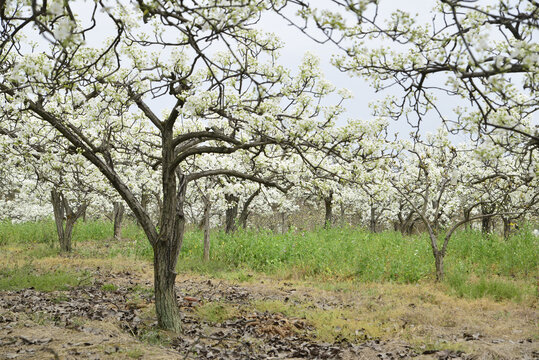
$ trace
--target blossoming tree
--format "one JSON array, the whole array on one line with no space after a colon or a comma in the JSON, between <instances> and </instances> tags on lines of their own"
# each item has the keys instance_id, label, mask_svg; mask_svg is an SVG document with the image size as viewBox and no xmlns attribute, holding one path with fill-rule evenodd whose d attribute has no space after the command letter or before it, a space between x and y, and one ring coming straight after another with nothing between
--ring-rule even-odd
<instances>
[{"instance_id":1,"label":"blossoming tree","mask_svg":"<svg viewBox=\"0 0 539 360\"><path fill-rule=\"evenodd\" d=\"M272 1L229 1L224 4L207 1L191 4L141 0L134 3L118 2L105 6L100 2L85 4L90 10L77 13L68 2L57 1L38 3L2 2L0 10L3 32L0 55L2 122L25 128L29 119L38 121L48 131L53 131L71 144L70 150L81 155L99 171L130 208L151 243L154 254L154 278L157 320L162 328L179 331L181 323L174 285L176 275L175 270L182 241L185 222L184 205L187 187L190 182L209 176L231 176L264 183L258 176L225 167L192 172L184 171L190 159L207 154L249 153L253 158L270 146L280 146L294 153L306 148L330 149L331 145L319 134L333 116L332 108L322 109L319 100L334 90L320 75L317 61L312 55L305 58L296 77L277 63L278 38L254 28L256 20L273 5ZM152 220L151 215L135 192L138 187L133 177L142 165L159 173L160 201L159 227ZM95 28L97 23L112 30L104 38ZM35 43L31 41L32 32L39 32L45 41ZM131 165L123 162L125 153L137 160Z\"/></svg>"}]
</instances>

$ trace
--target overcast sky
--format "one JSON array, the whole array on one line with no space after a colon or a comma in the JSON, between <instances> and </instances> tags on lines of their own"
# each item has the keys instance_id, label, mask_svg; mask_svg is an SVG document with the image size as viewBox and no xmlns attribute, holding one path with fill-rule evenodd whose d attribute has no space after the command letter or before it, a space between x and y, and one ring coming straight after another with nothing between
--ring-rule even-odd
<instances>
[{"instance_id":1,"label":"overcast sky","mask_svg":"<svg viewBox=\"0 0 539 360\"><path fill-rule=\"evenodd\" d=\"M305 52L309 51L320 57L322 70L329 81L338 87L343 87L353 91L354 99L347 101L346 106L348 111L342 120L344 122L348 118L368 119L373 117L368 104L389 95L402 96L402 91L396 87L388 89L381 93L376 93L364 79L350 76L341 72L331 65L331 58L338 50L330 44L321 45L309 39L298 30L270 17L261 22L261 27L270 31L277 33L286 44L282 52L281 61L291 68L297 68ZM405 11L416 17L417 21L424 23L431 23L433 15L432 9L438 1L434 0L381 0L379 4L378 21L386 18L397 9ZM452 113L452 109L460 105L464 106L469 105L465 101L454 96L438 94L438 105L445 115ZM421 133L433 132L441 125L441 121L435 113L431 111L421 124ZM390 128L392 132L398 132L401 138L406 138L413 129L407 124L405 118L398 121L391 121ZM461 134L452 137L453 141L459 142L466 141L466 137ZM494 0L477 0L474 5L492 4ZM534 114L531 125L539 124L538 115ZM494 37L499 36L499 33L489 34ZM319 0L321 5L326 0ZM376 47L380 44L372 44ZM441 82L446 81L440 78ZM515 76L515 81L519 80Z\"/></svg>"},{"instance_id":2,"label":"overcast sky","mask_svg":"<svg viewBox=\"0 0 539 360\"><path fill-rule=\"evenodd\" d=\"M285 45L281 52L281 62L291 69L297 68L307 50L321 58L321 68L328 80L339 88L346 88L352 91L354 98L344 103L348 111L341 120L343 124L348 118L359 119L368 119L373 117L369 104L390 95L402 96L402 92L397 87L389 89L381 93L376 93L369 83L362 78L352 77L348 74L341 72L331 64L331 57L339 51L333 44L320 44L309 39L297 29L286 24L275 16L265 17L260 24L261 28L275 33L281 38ZM428 22L432 19L431 9L437 1L431 0L382 0L379 6L379 19L383 19L398 9L405 11L416 16L419 21ZM400 137L406 138L413 129L407 124L405 118L398 121L391 121L390 128L392 132L398 132ZM421 125L421 133L433 132L441 125L441 121L432 113ZM444 110L449 111L458 104L457 99L449 99L441 106ZM464 141L464 136L456 136L455 141Z\"/></svg>"},{"instance_id":3,"label":"overcast sky","mask_svg":"<svg viewBox=\"0 0 539 360\"><path fill-rule=\"evenodd\" d=\"M286 24L284 20L275 15L263 17L258 26L264 30L274 32L281 38L285 45L281 52L280 63L294 71L300 63L304 55L308 51L318 56L321 60L321 68L328 80L339 88L346 88L352 91L355 97L344 104L348 110L340 121L343 125L348 118L359 119L366 119L373 118L368 104L389 95L402 96L402 92L397 87L387 90L382 93L375 93L366 81L357 77L351 77L347 74L341 72L331 65L331 58L338 50L331 44L319 44L309 39L298 30ZM379 8L379 21L388 16L394 11L398 9L405 11L417 16L418 21L429 23L433 16L431 10L438 0L381 0ZM433 111L423 122L421 126L421 133L432 132L442 124ZM99 42L109 34L114 33L114 27L110 21L105 21L100 23L97 36L93 39L87 39L91 42ZM402 119L396 122L391 122L390 128L392 132L398 132L402 138L406 138L413 129ZM446 96L440 99L442 109L447 113L459 104L459 98ZM90 8L93 2L79 1L73 4L74 13L85 14ZM160 113L162 108L172 106L164 101L159 101L153 104L155 113ZM459 142L465 140L464 136L460 135L453 138ZM478 0L482 3L491 2L486 0ZM326 0L318 0L323 5Z\"/></svg>"}]
</instances>

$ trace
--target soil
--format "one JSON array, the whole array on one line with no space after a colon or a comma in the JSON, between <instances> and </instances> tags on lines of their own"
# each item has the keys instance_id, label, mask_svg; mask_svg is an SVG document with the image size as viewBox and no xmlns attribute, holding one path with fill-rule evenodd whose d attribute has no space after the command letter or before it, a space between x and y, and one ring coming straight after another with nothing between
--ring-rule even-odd
<instances>
[{"instance_id":1,"label":"soil","mask_svg":"<svg viewBox=\"0 0 539 360\"><path fill-rule=\"evenodd\" d=\"M178 299L183 315L183 333L179 335L158 331L154 317L150 272L113 272L99 269L93 271L93 284L49 293L29 289L0 292L0 359L275 359L539 359L537 336L537 312L534 305L476 303L468 308L462 300L440 296L422 304L408 303L409 299L387 298L380 291L368 298L359 292L325 291L309 285L268 279L238 284L233 282L190 275L177 276ZM366 335L351 339L320 340L316 335L315 326L309 319L287 315L281 312L261 311L251 304L258 302L290 304L311 308L321 313L344 309L356 311L359 318L373 306L387 308L388 313L393 305L403 309L393 321L395 326L391 336L374 337ZM209 304L226 311L223 317L205 318L199 311ZM511 318L499 316L503 311L510 312Z\"/></svg>"}]
</instances>

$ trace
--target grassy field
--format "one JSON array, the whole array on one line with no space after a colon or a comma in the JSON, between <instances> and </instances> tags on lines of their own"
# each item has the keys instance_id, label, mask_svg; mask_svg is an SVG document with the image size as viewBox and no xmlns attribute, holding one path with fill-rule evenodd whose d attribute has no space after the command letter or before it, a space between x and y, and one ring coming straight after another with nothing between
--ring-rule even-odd
<instances>
[{"instance_id":1,"label":"grassy field","mask_svg":"<svg viewBox=\"0 0 539 360\"><path fill-rule=\"evenodd\" d=\"M434 276L433 258L427 237L419 235L405 237L396 232L370 233L361 229L335 228L328 230L322 229L312 232L291 231L285 234L274 234L270 232L242 231L229 235L221 231L214 231L211 236L211 261L207 263L202 262L202 232L194 230L186 233L178 267L179 272L194 273L247 280L255 274L260 273L282 279L312 280L330 287L350 283L392 283L413 284L433 282ZM538 239L528 230L523 230L506 240L494 235L487 236L475 231L460 232L453 236L445 262L447 275L444 284L449 294L469 298L489 297L496 300L507 299L517 301L537 297L537 279L539 275ZM151 248L142 231L134 224L125 224L123 232L124 240L119 242L109 241L112 233L112 223L98 221L78 222L73 235L75 251L79 256L89 258L96 257L152 260ZM25 246L28 259L45 257L57 254L57 249L54 224L50 221L45 222L18 224L0 223L0 245L4 247L15 246ZM22 264L21 273L28 272L28 264ZM2 276L0 287L6 287L6 276ZM15 270L3 268L2 274ZM98 242L106 242L106 246L100 247Z\"/></svg>"},{"instance_id":2,"label":"grassy field","mask_svg":"<svg viewBox=\"0 0 539 360\"><path fill-rule=\"evenodd\" d=\"M170 359L201 358L191 351L196 344L211 352L246 351L245 341L251 341L261 359L267 351L276 351L271 339L278 337L283 357L310 346L315 351L339 351L339 357L346 357L347 352L358 351L366 358L379 358L380 354L431 359L468 354L486 359L507 359L531 357L537 355L537 316L538 239L524 229L507 240L474 232L460 232L453 237L445 262L447 277L441 284L434 281L434 266L428 240L425 236L404 237L394 232L372 234L361 229L339 228L309 232L292 231L286 234L273 234L269 232L242 231L231 235L218 231L212 233L211 262L202 262L202 232L195 230L187 231L178 265L177 287L180 295L198 299L194 305L185 300L180 303L190 335L173 336L156 328L152 281L151 248L140 229L135 224L125 224L121 241L111 240L112 224L105 222L78 223L74 231L74 251L70 254L59 253L53 222L20 224L0 223L0 339L8 339L5 356L13 356L30 346L39 359L88 353L107 359ZM224 348L220 342L200 342L210 332L233 337ZM248 330L255 336L246 340L243 324L253 324ZM122 320L116 316L108 317L112 307L116 314L133 314ZM103 346L112 336L117 343ZM50 341L47 347L38 346L40 341ZM5 330L1 321L10 321Z\"/></svg>"}]
</instances>

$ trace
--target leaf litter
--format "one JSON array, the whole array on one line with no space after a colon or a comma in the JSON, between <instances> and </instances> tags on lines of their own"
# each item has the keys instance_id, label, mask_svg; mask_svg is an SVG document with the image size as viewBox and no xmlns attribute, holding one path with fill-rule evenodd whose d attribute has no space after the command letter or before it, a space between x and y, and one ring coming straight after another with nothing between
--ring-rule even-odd
<instances>
[{"instance_id":1,"label":"leaf litter","mask_svg":"<svg viewBox=\"0 0 539 360\"><path fill-rule=\"evenodd\" d=\"M141 341L148 333L157 331L152 309L153 297L151 291L138 291L149 287L151 283L130 272L114 273L97 270L94 274L96 280L89 286L77 286L66 291L45 293L31 289L0 292L0 359L108 359L131 358L156 359L389 359L479 359L504 358L503 353L485 349L485 355L468 354L461 350L432 348L426 349L395 340L367 339L361 342L352 342L345 339L337 339L333 342L318 341L312 334L313 327L307 320L267 311L238 311L231 317L218 322L206 320L197 315L197 308L205 304L218 303L241 307L254 300L301 301L291 296L297 289L283 288L267 291L254 287L245 287L220 281L186 277L178 282L178 301L182 310L183 330L180 336L168 334L168 341L152 344ZM315 300L310 294L302 294L302 298L310 298L321 311L347 305L333 298ZM462 342L484 342L483 336L478 333L462 333ZM526 339L532 350L520 353L531 359L537 354L535 340ZM110 280L118 285L107 288L104 283Z\"/></svg>"}]
</instances>

